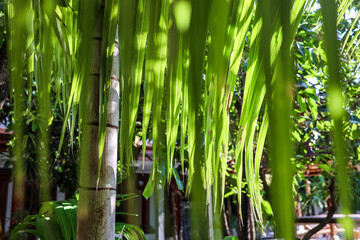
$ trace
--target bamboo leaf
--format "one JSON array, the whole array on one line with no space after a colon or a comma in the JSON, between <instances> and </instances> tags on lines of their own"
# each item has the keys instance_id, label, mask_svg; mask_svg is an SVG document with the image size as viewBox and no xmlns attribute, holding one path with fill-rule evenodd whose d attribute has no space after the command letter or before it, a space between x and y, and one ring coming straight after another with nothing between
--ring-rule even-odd
<instances>
[{"instance_id":1,"label":"bamboo leaf","mask_svg":"<svg viewBox=\"0 0 360 240\"><path fill-rule=\"evenodd\" d=\"M193 203L192 207L198 211L205 212L205 195L204 186L205 182L204 175L204 169L202 166L204 163L203 136L202 138L203 115L202 110L201 96L203 89L202 79L204 66L206 39L208 31L209 13L211 5L208 1L192 1L192 10L189 34L189 48L190 62L189 69L188 92L188 134L189 156L189 166L188 173L187 194L192 190L195 194L191 194ZM201 230L206 224L206 219L195 212L193 212L191 219L194 224L194 233L193 238L197 239L201 237L206 238L205 233Z\"/></svg>"},{"instance_id":2,"label":"bamboo leaf","mask_svg":"<svg viewBox=\"0 0 360 240\"><path fill-rule=\"evenodd\" d=\"M179 121L180 107L180 103L182 83L182 71L183 63L182 56L183 52L182 48L183 42L183 38L182 33L177 31L174 25L169 31L169 38L167 60L167 72L165 80L166 82L167 94L166 98L167 106L166 136L167 148L167 178L169 182L172 174L173 163L173 159L178 132Z\"/></svg>"},{"instance_id":3,"label":"bamboo leaf","mask_svg":"<svg viewBox=\"0 0 360 240\"><path fill-rule=\"evenodd\" d=\"M155 180L148 179L150 180L148 181L142 194L147 200L152 194L153 194L155 185L155 183L156 185Z\"/></svg>"},{"instance_id":4,"label":"bamboo leaf","mask_svg":"<svg viewBox=\"0 0 360 240\"><path fill-rule=\"evenodd\" d=\"M183 184L175 168L176 167L172 167L172 172L173 170L174 177L176 181L177 186L179 190L183 191Z\"/></svg>"}]
</instances>

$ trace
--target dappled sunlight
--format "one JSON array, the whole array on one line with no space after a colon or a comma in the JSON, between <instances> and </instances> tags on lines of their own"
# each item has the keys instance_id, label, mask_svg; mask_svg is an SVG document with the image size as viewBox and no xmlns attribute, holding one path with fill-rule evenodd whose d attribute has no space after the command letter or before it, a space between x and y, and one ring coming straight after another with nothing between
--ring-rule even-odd
<instances>
[{"instance_id":1,"label":"dappled sunlight","mask_svg":"<svg viewBox=\"0 0 360 240\"><path fill-rule=\"evenodd\" d=\"M267 237L292 239L299 234L305 239L317 229L299 233L294 226L301 217L301 207L294 211L303 199L301 182L307 177L309 166L321 166L327 179L321 186L327 188L321 193L332 198L326 204L329 220L335 212L335 192L339 195L340 213L352 214L351 186L358 176L348 174L349 169L356 169L359 152L358 112L359 54L359 6L353 0L296 0L292 1L244 0L149 0L127 1L112 0L96 1L76 0L42 1L0 0L0 18L5 18L4 27L0 20L0 48L6 41L10 86L10 102L6 102L0 114L8 120L7 126L14 132L8 144L11 150L8 158L14 169L13 207L23 213L29 202L35 206L28 217L20 219L12 234L18 237L29 234L48 236L43 230L53 225L52 234L60 239L115 239L144 239L146 234L153 234L159 239L221 239L225 236L238 235L238 239ZM341 217L347 239L352 239L353 223L350 216ZM65 201L53 201L59 186L69 191ZM142 223L141 228L123 220L117 215L133 216L132 223ZM37 199L28 200L30 181ZM129 200L119 213L120 202ZM142 158L142 172L138 169ZM335 179L338 186L332 189Z\"/></svg>"}]
</instances>

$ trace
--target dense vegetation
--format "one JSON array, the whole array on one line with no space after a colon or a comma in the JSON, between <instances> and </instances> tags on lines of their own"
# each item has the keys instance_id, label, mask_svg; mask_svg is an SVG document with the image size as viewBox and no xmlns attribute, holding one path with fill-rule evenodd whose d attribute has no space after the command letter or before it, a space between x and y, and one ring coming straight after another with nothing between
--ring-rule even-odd
<instances>
[{"instance_id":1,"label":"dense vegetation","mask_svg":"<svg viewBox=\"0 0 360 240\"><path fill-rule=\"evenodd\" d=\"M202 227L210 228L209 222L213 221L215 239L223 236L221 222L224 198L231 198L238 206L242 204L241 192L246 192L251 200L251 213L259 223L276 222L276 234L286 239L293 238L294 187L304 191L306 165L318 165L323 171L323 177L317 178L313 191L323 201L331 192L331 181L341 185L337 188L344 213L349 213L358 206L351 204L350 195L358 199L358 193L350 188L359 180L358 173L347 174L347 165L357 165L360 156L359 69L359 2L350 0L334 1L254 1L220 0L191 2L186 0L169 1L143 0L132 2L111 0L87 2L81 1L29 1L25 4L17 0L7 0L7 18L0 12L0 44L7 43L11 84L10 102L6 102L1 113L2 122L16 131L11 143L13 164L17 172L15 180L21 190L22 171L26 172L27 179L42 186L40 200L46 199L49 179L55 180L71 196L76 191L78 182L75 168L89 153L96 164L93 170L82 168L80 178L88 171L97 172L97 184L100 178L101 159L107 154L104 146L107 133L108 103L112 89L110 82L117 25L120 66L115 66L120 72L120 115L118 180L130 175L135 139L153 143L153 170L143 195L149 197L159 183L164 187L174 176L179 183L179 172L187 173L186 192L192 199L194 240L199 236ZM93 108L98 122L98 137L93 137L85 123L92 122ZM213 203L214 219L204 218L208 203ZM312 197L300 194L305 207L311 205ZM272 177L270 192L264 173L270 169ZM100 18L103 26L99 36L93 37ZM347 237L351 238L351 221L345 222ZM181 168L176 169L173 161L181 161ZM101 47L94 44L94 39L101 39ZM100 70L94 74L94 63ZM99 78L97 83L92 83L95 75ZM0 86L4 85L0 73Z\"/></svg>"}]
</instances>

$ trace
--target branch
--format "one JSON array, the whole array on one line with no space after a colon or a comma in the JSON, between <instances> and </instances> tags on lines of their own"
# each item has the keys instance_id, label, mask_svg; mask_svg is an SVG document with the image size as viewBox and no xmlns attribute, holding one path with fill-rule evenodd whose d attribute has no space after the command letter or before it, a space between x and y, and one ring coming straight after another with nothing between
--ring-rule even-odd
<instances>
[{"instance_id":1,"label":"branch","mask_svg":"<svg viewBox=\"0 0 360 240\"><path fill-rule=\"evenodd\" d=\"M305 235L302 240L308 240L315 234L323 228L332 220L333 216L336 211L338 206L337 206L335 194L335 177L331 177L329 189L330 193L331 207L327 214L326 218L315 227L308 231Z\"/></svg>"}]
</instances>

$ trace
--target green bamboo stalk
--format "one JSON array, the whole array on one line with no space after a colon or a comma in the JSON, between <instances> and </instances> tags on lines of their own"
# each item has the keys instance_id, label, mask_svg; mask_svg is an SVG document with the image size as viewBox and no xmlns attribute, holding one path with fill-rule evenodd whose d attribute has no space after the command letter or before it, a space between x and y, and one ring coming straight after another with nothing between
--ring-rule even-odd
<instances>
[{"instance_id":1,"label":"green bamboo stalk","mask_svg":"<svg viewBox=\"0 0 360 240\"><path fill-rule=\"evenodd\" d=\"M326 0L328 1L320 0L324 22L323 26L326 54L328 59L327 63L329 76L327 89L328 93L328 97L327 101L329 105L330 116L333 120L334 124L333 131L335 151L335 160L340 188L339 188L341 207L342 213L346 215L345 219L339 221L344 225L345 231L346 239L353 239L353 221L348 216L351 212L350 191L350 187L347 170L348 163L348 159L345 146L346 146L345 140L343 134L343 123L345 119L345 98L342 92L342 86L341 82L342 76L340 66L339 47L339 43L337 39L337 10L337 5L335 1L331 0Z\"/></svg>"},{"instance_id":2,"label":"green bamboo stalk","mask_svg":"<svg viewBox=\"0 0 360 240\"><path fill-rule=\"evenodd\" d=\"M275 235L289 240L294 238L293 219L294 206L292 195L292 185L293 171L290 160L292 153L292 148L290 138L290 133L291 127L290 122L290 105L292 98L291 92L292 80L290 53L290 48L300 16L303 10L305 1L296 1L292 4L286 1L278 1L271 5L266 1L261 1L261 12L263 22L261 35L262 41L261 49L264 65L265 79L267 90L267 99L268 105L270 133L269 137L270 155L272 170L272 196L274 196L272 200L275 218L277 225ZM278 58L274 59L271 51L272 37L277 31L281 41L279 45ZM282 198L278 198L281 194Z\"/></svg>"},{"instance_id":3,"label":"green bamboo stalk","mask_svg":"<svg viewBox=\"0 0 360 240\"><path fill-rule=\"evenodd\" d=\"M27 36L26 43L26 50L27 64L26 62L27 69L27 73L28 85L27 89L28 93L28 100L27 98L28 104L28 108L30 109L31 102L33 89L34 68L35 53L34 44L35 39L34 36L34 20L33 1L30 1L29 13L27 23L27 28L29 32Z\"/></svg>"},{"instance_id":4,"label":"green bamboo stalk","mask_svg":"<svg viewBox=\"0 0 360 240\"><path fill-rule=\"evenodd\" d=\"M208 222L204 215L206 207L205 206L206 198L204 186L205 179L203 178L204 170L203 166L204 162L204 151L202 148L202 138L203 114L201 111L201 94L203 90L202 77L204 66L205 49L209 18L209 12L211 8L211 2L201 0L192 2L192 6L191 19L189 33L189 50L190 56L188 93L189 101L188 122L189 166L188 174L187 193L191 192L192 204L191 208L192 210L191 219L193 224L192 227L192 238L197 239L206 239L208 238L203 229L208 229Z\"/></svg>"},{"instance_id":5,"label":"green bamboo stalk","mask_svg":"<svg viewBox=\"0 0 360 240\"><path fill-rule=\"evenodd\" d=\"M51 118L52 114L50 102L50 97L51 79L54 45L53 33L49 20L49 15L53 14L56 6L52 1L44 1L42 7L38 6L38 14L40 19L39 40L37 65L38 87L37 93L40 109L39 111L40 115L40 145L39 149L40 159L39 165L40 181L40 195L42 201L50 201L50 196L49 165L49 127L52 122Z\"/></svg>"},{"instance_id":6,"label":"green bamboo stalk","mask_svg":"<svg viewBox=\"0 0 360 240\"><path fill-rule=\"evenodd\" d=\"M274 83L267 81L268 97L269 106L273 107L269 111L270 133L271 161L273 174L272 185L273 196L282 196L282 198L277 198L273 203L274 214L277 224L276 235L288 239L294 239L293 217L294 203L292 195L292 185L293 171L290 160L292 156L292 149L290 137L291 126L290 125L290 103L292 99L291 91L292 83L292 75L291 68L292 64L290 60L290 47L293 40L291 35L286 33L291 32L290 22L291 12L291 2L278 0L276 3L276 9L278 9L280 22L282 29L282 42L279 53L279 58L275 64ZM278 141L275 144L274 140Z\"/></svg>"},{"instance_id":7,"label":"green bamboo stalk","mask_svg":"<svg viewBox=\"0 0 360 240\"><path fill-rule=\"evenodd\" d=\"M5 3L5 9L7 30L7 39L10 86L14 93L10 95L14 103L14 114L15 122L14 126L15 144L15 164L14 168L15 172L14 183L14 196L15 208L20 211L23 211L24 207L24 198L25 194L24 189L24 167L23 150L24 128L23 117L25 102L24 94L25 95L23 80L22 79L23 59L25 48L24 44L26 40L25 36L27 35L26 20L29 13L27 8L30 7L29 3L24 4L23 1L15 0L7 0Z\"/></svg>"},{"instance_id":8,"label":"green bamboo stalk","mask_svg":"<svg viewBox=\"0 0 360 240\"><path fill-rule=\"evenodd\" d=\"M99 147L98 124L99 118L99 95L100 55L102 31L103 10L101 10L101 2L96 0L90 1L85 1L81 0L79 3L79 16L78 24L81 41L77 58L77 64L79 67L78 77L78 81L84 83L86 80L86 87L82 87L78 90L74 90L74 94L81 90L81 100L80 117L82 120L81 133L81 147L80 166L79 189L79 200L77 222L77 239L89 239L90 236L96 239L104 236L100 230L106 229L99 225L105 219L98 216L105 215L105 209L101 204L105 202L100 199L101 195L97 194L98 190L105 187L99 183L97 176L99 167L98 147ZM112 186L111 187L106 191L111 191Z\"/></svg>"}]
</instances>

